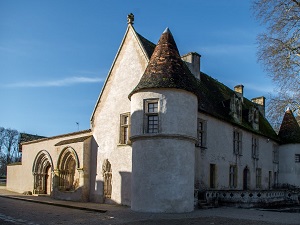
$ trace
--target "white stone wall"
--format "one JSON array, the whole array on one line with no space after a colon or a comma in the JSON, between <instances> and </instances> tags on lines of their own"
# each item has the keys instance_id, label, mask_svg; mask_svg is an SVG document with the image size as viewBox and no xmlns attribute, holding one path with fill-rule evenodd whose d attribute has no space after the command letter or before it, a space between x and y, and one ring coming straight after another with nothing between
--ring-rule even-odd
<instances>
[{"instance_id":1,"label":"white stone wall","mask_svg":"<svg viewBox=\"0 0 300 225\"><path fill-rule=\"evenodd\" d=\"M286 144L279 147L279 161L280 159L279 168L279 183L282 184L287 184L294 185L300 187L300 163L295 162L295 154L300 154L300 144Z\"/></svg>"},{"instance_id":2,"label":"white stone wall","mask_svg":"<svg viewBox=\"0 0 300 225\"><path fill-rule=\"evenodd\" d=\"M131 115L132 120L131 139L133 143L132 164L132 201L131 208L136 211L149 212L172 212L179 213L192 211L194 207L194 147L196 142L197 108L197 97L190 93L182 90L174 89L153 89L135 93L131 98ZM144 99L158 99L159 132L154 134L149 134L144 132Z\"/></svg>"},{"instance_id":3,"label":"white stone wall","mask_svg":"<svg viewBox=\"0 0 300 225\"><path fill-rule=\"evenodd\" d=\"M93 145L93 151L97 159L95 162L97 171L91 182L91 198L100 202L104 201L103 196L103 182L102 165L105 159L108 159L112 167L112 184L113 184L111 200L108 202L129 205L130 205L131 167L131 159L132 149L130 145L119 145L120 123L120 114L130 112L130 101L128 95L138 83L147 65L148 60L142 50L135 33L130 26L128 31L117 55L105 85L100 96L99 103L96 105L95 112L92 118L92 130L96 141Z\"/></svg>"},{"instance_id":4,"label":"white stone wall","mask_svg":"<svg viewBox=\"0 0 300 225\"><path fill-rule=\"evenodd\" d=\"M243 190L243 171L246 166L248 167L250 174L250 184L248 183L250 190L256 190L256 168L262 168L262 185L261 189L269 189L269 170L272 174L271 179L271 187L273 184L274 174L277 170L277 164L273 164L273 149L275 142L263 136L257 135L253 135L259 139L259 160L254 160L252 157L252 133L236 126L202 113L198 113L198 117L206 121L207 121L207 148L203 149L195 147L196 166L195 168L196 178L195 182L199 184L200 188L200 191L210 189L210 164L216 164L216 188L214 189L226 190L230 189L229 184L229 171L230 165L237 165L238 174L237 179L237 185L236 190ZM233 153L233 132L235 128L242 132L242 155L238 156Z\"/></svg>"},{"instance_id":5,"label":"white stone wall","mask_svg":"<svg viewBox=\"0 0 300 225\"><path fill-rule=\"evenodd\" d=\"M7 179L6 188L9 190L19 193L23 193L26 189L24 189L24 183L23 178L25 178L29 177L27 173L26 175L26 171L23 170L23 166L21 165L8 165L7 168ZM27 191L31 191L32 193L32 189L27 189ZM32 175L32 173L29 174Z\"/></svg>"}]
</instances>

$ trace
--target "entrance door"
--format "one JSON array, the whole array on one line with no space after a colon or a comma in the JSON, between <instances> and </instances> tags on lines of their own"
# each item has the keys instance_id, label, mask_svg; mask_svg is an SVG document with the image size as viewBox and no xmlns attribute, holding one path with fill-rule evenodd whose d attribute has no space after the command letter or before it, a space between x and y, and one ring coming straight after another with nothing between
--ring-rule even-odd
<instances>
[{"instance_id":1,"label":"entrance door","mask_svg":"<svg viewBox=\"0 0 300 225\"><path fill-rule=\"evenodd\" d=\"M49 166L46 168L45 183L45 194L49 194L50 196L51 192L52 177L51 175L51 166Z\"/></svg>"},{"instance_id":2,"label":"entrance door","mask_svg":"<svg viewBox=\"0 0 300 225\"><path fill-rule=\"evenodd\" d=\"M249 185L250 177L248 166L247 168L246 166L243 172L243 190L247 190L249 189Z\"/></svg>"}]
</instances>

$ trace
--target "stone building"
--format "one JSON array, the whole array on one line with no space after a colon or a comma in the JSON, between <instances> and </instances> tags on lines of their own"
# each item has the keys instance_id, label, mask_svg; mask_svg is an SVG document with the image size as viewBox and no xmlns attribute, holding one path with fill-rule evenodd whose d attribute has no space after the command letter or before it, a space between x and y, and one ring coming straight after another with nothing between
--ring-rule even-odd
<instances>
[{"instance_id":1,"label":"stone building","mask_svg":"<svg viewBox=\"0 0 300 225\"><path fill-rule=\"evenodd\" d=\"M265 117L265 97L260 97L250 100L244 97L244 85L237 85L233 90L204 73L200 71L200 55L194 52L180 56L174 39L169 29L164 30L156 46L134 30L133 23L133 15L129 14L127 29L91 116L91 128L88 130L22 143L22 165L8 166L7 189L18 192L31 191L35 194L49 194L54 198L61 199L130 205L133 210L149 212L188 212L194 210L195 198L216 199L226 202L260 202L261 196L270 201L284 200L286 195L275 191L274 187L281 183L288 183L300 186L299 181L300 152L299 148L300 136L300 129L291 112L287 110L281 132L277 135ZM285 125L287 120L293 120L292 126ZM287 138L292 135L292 139Z\"/></svg>"}]
</instances>

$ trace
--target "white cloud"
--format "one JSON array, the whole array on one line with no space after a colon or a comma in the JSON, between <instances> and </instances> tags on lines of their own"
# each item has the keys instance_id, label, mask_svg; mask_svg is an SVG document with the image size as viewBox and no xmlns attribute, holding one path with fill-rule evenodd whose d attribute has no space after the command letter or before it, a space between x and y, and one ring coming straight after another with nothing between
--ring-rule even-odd
<instances>
[{"instance_id":1,"label":"white cloud","mask_svg":"<svg viewBox=\"0 0 300 225\"><path fill-rule=\"evenodd\" d=\"M72 77L61 79L49 81L30 81L13 83L5 85L7 87L21 87L25 88L36 87L59 87L68 86L85 83L97 83L102 82L105 80L101 78L89 77L85 77L81 76L79 77Z\"/></svg>"}]
</instances>

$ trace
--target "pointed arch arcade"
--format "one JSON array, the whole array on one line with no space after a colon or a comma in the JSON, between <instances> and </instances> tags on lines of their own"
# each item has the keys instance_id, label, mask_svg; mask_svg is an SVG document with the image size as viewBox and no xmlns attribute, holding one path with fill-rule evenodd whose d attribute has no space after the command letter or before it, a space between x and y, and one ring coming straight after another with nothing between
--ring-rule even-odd
<instances>
[{"instance_id":1,"label":"pointed arch arcade","mask_svg":"<svg viewBox=\"0 0 300 225\"><path fill-rule=\"evenodd\" d=\"M80 167L78 156L76 152L73 148L69 147L65 147L62 151L58 159L58 164L57 164L59 180L58 184L61 191L73 191L79 187L79 178L80 178L78 170Z\"/></svg>"},{"instance_id":2,"label":"pointed arch arcade","mask_svg":"<svg viewBox=\"0 0 300 225\"><path fill-rule=\"evenodd\" d=\"M34 177L34 184L33 193L36 194L51 194L52 188L52 181L53 163L52 159L49 153L45 150L40 150L37 154L34 161L32 169L32 173Z\"/></svg>"}]
</instances>

